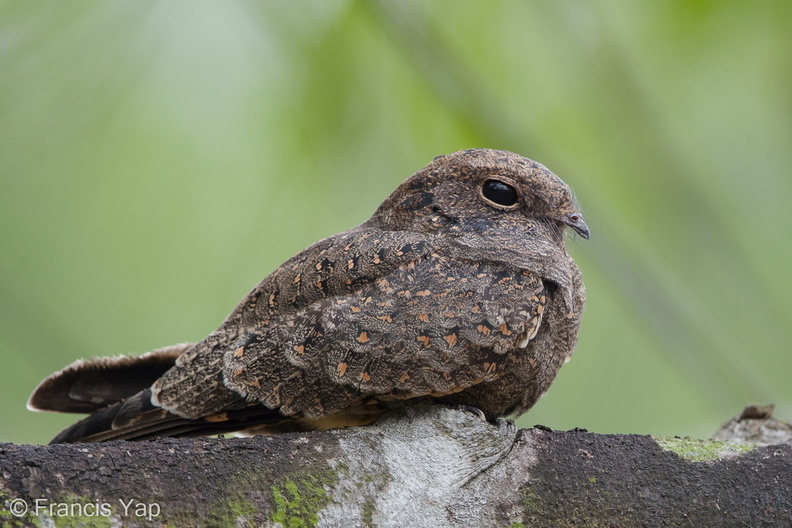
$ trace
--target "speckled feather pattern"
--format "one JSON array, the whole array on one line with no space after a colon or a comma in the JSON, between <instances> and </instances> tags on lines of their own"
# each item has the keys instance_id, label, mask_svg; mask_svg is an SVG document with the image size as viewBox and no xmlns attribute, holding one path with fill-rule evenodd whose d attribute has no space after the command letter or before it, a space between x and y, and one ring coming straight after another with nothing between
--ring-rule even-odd
<instances>
[{"instance_id":1,"label":"speckled feather pattern","mask_svg":"<svg viewBox=\"0 0 792 528\"><path fill-rule=\"evenodd\" d=\"M477 149L441 156L400 185L365 224L323 240L291 258L263 280L207 339L189 346L147 391L131 398L147 398L158 413L151 413L151 420L223 421L225 412L259 406L268 411L256 426L262 432L322 427L322 418L337 416L331 426L345 425L343 416L364 406L374 418L378 409L422 399L478 407L490 418L525 413L547 389L575 347L584 301L581 273L564 248L564 227L569 226L588 238L588 232L567 185L541 165L511 152ZM489 199L483 187L491 179L515 189L517 202L504 205ZM119 411L111 426L120 429L142 420ZM42 394L34 407L47 407Z\"/></svg>"}]
</instances>

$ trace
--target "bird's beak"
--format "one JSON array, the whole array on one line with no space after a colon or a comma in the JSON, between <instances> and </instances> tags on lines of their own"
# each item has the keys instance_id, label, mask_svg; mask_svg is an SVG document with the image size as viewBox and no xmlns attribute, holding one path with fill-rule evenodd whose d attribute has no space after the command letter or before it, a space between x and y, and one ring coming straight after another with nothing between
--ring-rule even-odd
<instances>
[{"instance_id":1,"label":"bird's beak","mask_svg":"<svg viewBox=\"0 0 792 528\"><path fill-rule=\"evenodd\" d=\"M566 215L565 214L562 221L571 228L578 234L582 237L586 239L590 239L590 231L587 225L584 221L579 213L570 213Z\"/></svg>"}]
</instances>

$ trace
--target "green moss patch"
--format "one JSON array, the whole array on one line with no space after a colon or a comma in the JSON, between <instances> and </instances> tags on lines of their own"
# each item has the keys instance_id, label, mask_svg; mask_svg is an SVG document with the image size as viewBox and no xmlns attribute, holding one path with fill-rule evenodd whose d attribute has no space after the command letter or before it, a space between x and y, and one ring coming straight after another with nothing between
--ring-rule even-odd
<instances>
[{"instance_id":1,"label":"green moss patch","mask_svg":"<svg viewBox=\"0 0 792 528\"><path fill-rule=\"evenodd\" d=\"M653 437L657 444L666 451L670 451L687 460L693 462L699 462L716 461L721 459L746 453L756 448L753 444L705 440L675 437Z\"/></svg>"},{"instance_id":2,"label":"green moss patch","mask_svg":"<svg viewBox=\"0 0 792 528\"><path fill-rule=\"evenodd\" d=\"M328 482L326 478L312 476L308 475L295 480L287 480L271 487L274 507L271 517L272 521L278 523L287 528L311 528L316 526L318 522L318 513L327 504L329 499L325 486Z\"/></svg>"}]
</instances>

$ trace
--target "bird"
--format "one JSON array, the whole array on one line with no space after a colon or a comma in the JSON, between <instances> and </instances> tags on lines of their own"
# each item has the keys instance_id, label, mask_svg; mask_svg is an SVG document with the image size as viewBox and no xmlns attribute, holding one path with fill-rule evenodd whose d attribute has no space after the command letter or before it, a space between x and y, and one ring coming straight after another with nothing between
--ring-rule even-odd
<instances>
[{"instance_id":1,"label":"bird","mask_svg":"<svg viewBox=\"0 0 792 528\"><path fill-rule=\"evenodd\" d=\"M591 235L569 186L540 163L508 151L478 148L438 156L398 186L363 224L312 244L267 275L233 310L226 320L203 340L158 349L139 356L121 356L79 360L44 379L28 399L29 410L90 414L57 435L51 444L219 435L226 433L249 435L332 429L369 424L390 410L422 402L476 409L488 420L521 416L545 393L575 348L586 297L582 274L565 247L566 227L586 240Z\"/></svg>"}]
</instances>

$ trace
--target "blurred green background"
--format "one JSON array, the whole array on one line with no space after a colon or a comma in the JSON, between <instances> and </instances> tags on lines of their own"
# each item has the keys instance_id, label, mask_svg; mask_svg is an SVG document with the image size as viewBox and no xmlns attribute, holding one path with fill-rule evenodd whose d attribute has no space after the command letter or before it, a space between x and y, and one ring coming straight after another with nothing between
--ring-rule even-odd
<instances>
[{"instance_id":1,"label":"blurred green background","mask_svg":"<svg viewBox=\"0 0 792 528\"><path fill-rule=\"evenodd\" d=\"M790 209L792 191L792 3L787 1L551 2L395 1L189 2L5 0L0 7L0 441L44 443L76 417L28 413L24 402L40 379L77 358L132 353L206 336L263 276L310 243L364 221L397 184L437 155L468 147L506 148L540 161L573 186L593 233L592 241L571 238L569 244L584 273L589 299L577 352L546 397L518 423L597 431L707 437L748 402L776 403L778 416L792 420L792 303Z\"/></svg>"}]
</instances>

